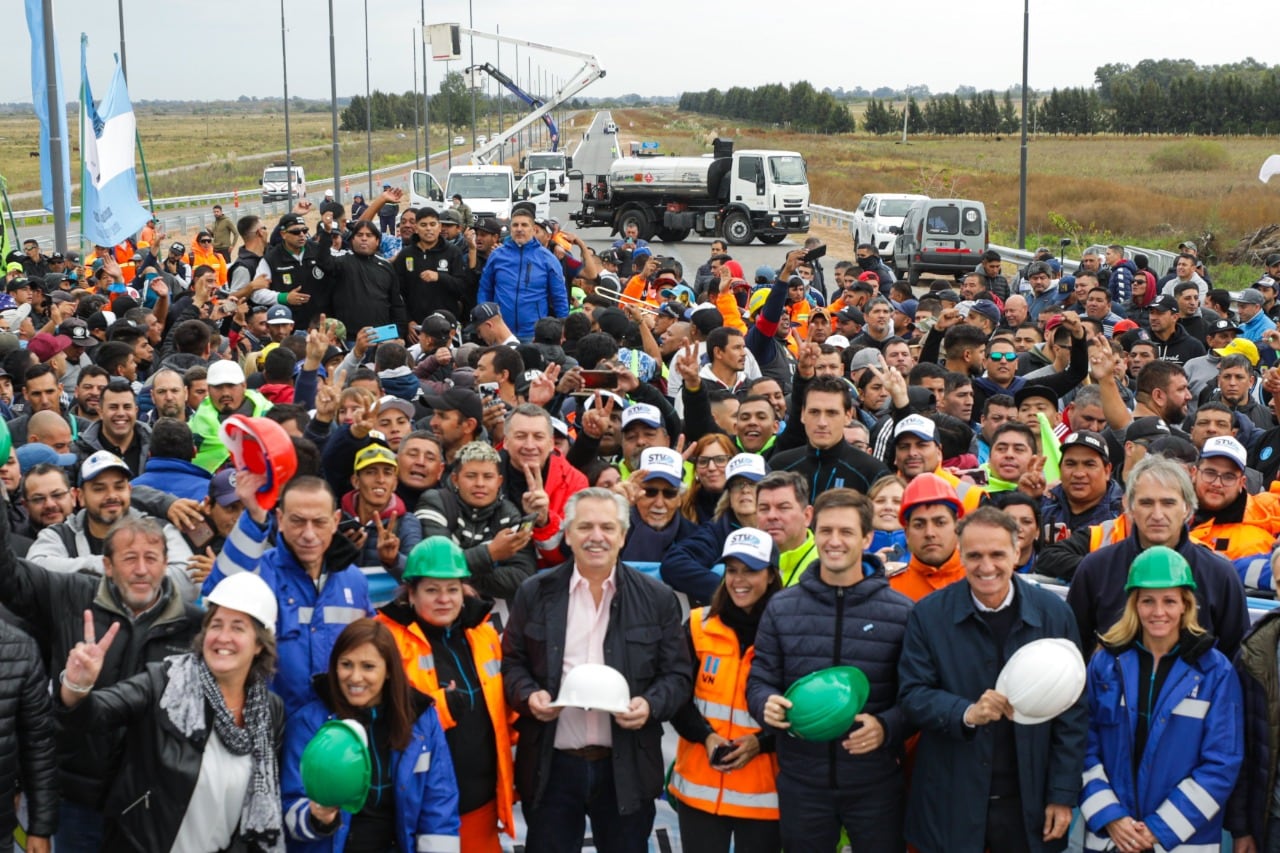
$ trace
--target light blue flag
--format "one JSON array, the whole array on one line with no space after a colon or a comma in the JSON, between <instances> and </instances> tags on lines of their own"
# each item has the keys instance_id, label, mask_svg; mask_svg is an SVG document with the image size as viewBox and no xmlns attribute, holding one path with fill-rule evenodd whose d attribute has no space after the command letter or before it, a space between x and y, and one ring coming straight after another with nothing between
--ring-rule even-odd
<instances>
[{"instance_id":1,"label":"light blue flag","mask_svg":"<svg viewBox=\"0 0 1280 853\"><path fill-rule=\"evenodd\" d=\"M42 196L42 205L46 210L53 211L52 157L50 147L50 122L45 61L43 8L41 0L26 0L25 6L27 22L31 40L31 48L33 107L40 124L39 143ZM56 98L59 108L55 117L60 141L65 211L70 214L71 181L65 101L60 59L55 40L54 53Z\"/></svg>"},{"instance_id":2,"label":"light blue flag","mask_svg":"<svg viewBox=\"0 0 1280 853\"><path fill-rule=\"evenodd\" d=\"M140 230L151 216L138 200L134 158L136 125L124 78L118 61L107 96L95 107L88 78L86 58L87 39L82 35L81 50L82 81L81 98L81 132L84 181L82 191L82 230L86 240L96 245L109 247L117 245Z\"/></svg>"}]
</instances>

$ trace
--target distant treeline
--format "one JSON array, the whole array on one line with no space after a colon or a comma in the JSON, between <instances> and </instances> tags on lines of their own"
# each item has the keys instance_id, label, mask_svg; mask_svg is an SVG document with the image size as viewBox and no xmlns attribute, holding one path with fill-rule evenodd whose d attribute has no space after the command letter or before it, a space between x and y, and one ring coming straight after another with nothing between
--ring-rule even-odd
<instances>
[{"instance_id":1,"label":"distant treeline","mask_svg":"<svg viewBox=\"0 0 1280 853\"><path fill-rule=\"evenodd\" d=\"M1031 93L1027 125L1036 133L1073 134L1117 133L1124 134L1170 133L1204 135L1280 133L1280 66L1267 66L1250 58L1239 63L1201 67L1191 60L1144 60L1136 65L1112 64L1097 67L1094 87L1075 87ZM848 103L830 90L818 92L804 80L789 88L776 84L752 88L736 87L722 93L717 90L683 94L679 109L827 133L848 132L855 130ZM1014 133L1020 129L1020 89L1012 88L999 96L992 91L978 92L966 86L951 94L909 95L905 108L909 133L996 135ZM870 97L859 129L874 135L901 132L904 112L887 99Z\"/></svg>"},{"instance_id":2,"label":"distant treeline","mask_svg":"<svg viewBox=\"0 0 1280 853\"><path fill-rule=\"evenodd\" d=\"M847 107L830 93L819 92L805 80L788 87L776 83L754 88L734 87L724 92L714 89L703 92L687 92L681 95L678 109L742 120L783 125L802 132L845 133L855 131L855 122Z\"/></svg>"}]
</instances>

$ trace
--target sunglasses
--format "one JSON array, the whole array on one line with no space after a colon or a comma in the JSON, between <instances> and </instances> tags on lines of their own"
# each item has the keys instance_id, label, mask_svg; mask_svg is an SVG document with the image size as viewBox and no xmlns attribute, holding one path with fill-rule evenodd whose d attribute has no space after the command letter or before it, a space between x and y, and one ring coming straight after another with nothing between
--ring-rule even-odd
<instances>
[{"instance_id":1,"label":"sunglasses","mask_svg":"<svg viewBox=\"0 0 1280 853\"><path fill-rule=\"evenodd\" d=\"M202 239L198 241L201 244L211 244L213 240L209 239Z\"/></svg>"},{"instance_id":2,"label":"sunglasses","mask_svg":"<svg viewBox=\"0 0 1280 853\"><path fill-rule=\"evenodd\" d=\"M284 232L288 234L297 236L301 235L305 235L309 233L309 228L301 228L299 229L289 229Z\"/></svg>"},{"instance_id":3,"label":"sunglasses","mask_svg":"<svg viewBox=\"0 0 1280 853\"><path fill-rule=\"evenodd\" d=\"M679 495L679 491L672 487L657 487L647 486L643 488L643 493L646 498L652 499L656 498L660 495L667 500L675 500Z\"/></svg>"},{"instance_id":4,"label":"sunglasses","mask_svg":"<svg viewBox=\"0 0 1280 853\"><path fill-rule=\"evenodd\" d=\"M1012 352L995 353L991 353L987 356L994 361L1005 361L1012 362L1017 361L1018 353L1010 351Z\"/></svg>"}]
</instances>

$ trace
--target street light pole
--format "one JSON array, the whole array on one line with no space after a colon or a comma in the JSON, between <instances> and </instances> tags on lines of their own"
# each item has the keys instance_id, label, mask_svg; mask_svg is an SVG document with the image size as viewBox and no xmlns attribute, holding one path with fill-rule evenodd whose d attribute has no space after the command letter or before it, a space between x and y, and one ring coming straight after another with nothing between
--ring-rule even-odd
<instances>
[{"instance_id":1,"label":"street light pole","mask_svg":"<svg viewBox=\"0 0 1280 853\"><path fill-rule=\"evenodd\" d=\"M428 76L427 68L428 62L425 17L425 0L420 0L421 36L423 62L422 73L423 95L423 139L425 163L424 167L429 173L431 166L429 131L429 109Z\"/></svg>"},{"instance_id":2,"label":"street light pole","mask_svg":"<svg viewBox=\"0 0 1280 853\"><path fill-rule=\"evenodd\" d=\"M284 0L280 0L283 80L285 145L286 149L286 171L288 187L287 196L288 206L291 211L294 204L294 174L291 156L291 147L288 88L287 83L287 50Z\"/></svg>"},{"instance_id":3,"label":"street light pole","mask_svg":"<svg viewBox=\"0 0 1280 853\"><path fill-rule=\"evenodd\" d=\"M476 147L477 121L477 90L472 79L467 81L471 92L471 125L472 147L474 152ZM473 70L475 65L474 46L474 32L469 36L470 48L470 65ZM474 30L473 1L468 0L469 24L469 29ZM474 70L469 73L474 74Z\"/></svg>"},{"instance_id":4,"label":"street light pole","mask_svg":"<svg viewBox=\"0 0 1280 853\"><path fill-rule=\"evenodd\" d=\"M118 0L118 16L119 30L121 71L126 81L128 80L125 35L123 0Z\"/></svg>"},{"instance_id":5,"label":"street light pole","mask_svg":"<svg viewBox=\"0 0 1280 853\"><path fill-rule=\"evenodd\" d=\"M419 157L419 115L418 104L416 96L417 80L417 68L418 50L416 34L413 34L412 45L414 70L413 71L414 111L415 153L415 169L419 167L420 162Z\"/></svg>"},{"instance_id":6,"label":"street light pole","mask_svg":"<svg viewBox=\"0 0 1280 853\"><path fill-rule=\"evenodd\" d=\"M340 160L339 125L336 92L336 58L333 9L333 0L328 0L329 48L331 83L331 108L333 175L333 189L335 201L341 202L342 196Z\"/></svg>"},{"instance_id":7,"label":"street light pole","mask_svg":"<svg viewBox=\"0 0 1280 853\"><path fill-rule=\"evenodd\" d=\"M368 26L368 0L364 0L364 21L366 80L366 135L368 200L373 199L372 152L371 141L371 102L370 79Z\"/></svg>"},{"instance_id":8,"label":"street light pole","mask_svg":"<svg viewBox=\"0 0 1280 853\"><path fill-rule=\"evenodd\" d=\"M1027 171L1028 147L1028 63L1029 41L1029 0L1024 0L1024 22L1022 76L1022 99L1019 202L1017 244L1019 248L1025 250L1026 246Z\"/></svg>"},{"instance_id":9,"label":"street light pole","mask_svg":"<svg viewBox=\"0 0 1280 853\"><path fill-rule=\"evenodd\" d=\"M499 135L503 135L504 124L503 111L504 102L503 87L498 86L498 105L499 119L498 123ZM495 67L501 68L501 41L496 41L496 46ZM500 162L505 162L506 147L505 142L499 150L499 158ZM500 37L500 25L495 25L495 33Z\"/></svg>"}]
</instances>

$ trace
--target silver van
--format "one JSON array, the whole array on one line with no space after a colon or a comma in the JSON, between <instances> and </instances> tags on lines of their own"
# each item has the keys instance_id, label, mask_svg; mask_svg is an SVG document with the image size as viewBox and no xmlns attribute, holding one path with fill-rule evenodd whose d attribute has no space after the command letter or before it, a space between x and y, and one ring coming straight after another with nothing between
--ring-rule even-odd
<instances>
[{"instance_id":1,"label":"silver van","mask_svg":"<svg viewBox=\"0 0 1280 853\"><path fill-rule=\"evenodd\" d=\"M989 242L989 224L984 204L979 201L964 199L928 199L915 202L906 212L901 225L891 229L897 235L894 245L891 264L900 278L904 275L909 284L916 285L922 273L960 275L973 270L980 262Z\"/></svg>"}]
</instances>

